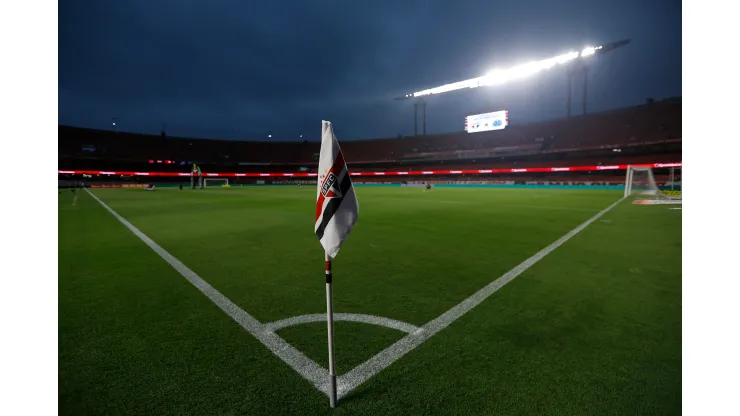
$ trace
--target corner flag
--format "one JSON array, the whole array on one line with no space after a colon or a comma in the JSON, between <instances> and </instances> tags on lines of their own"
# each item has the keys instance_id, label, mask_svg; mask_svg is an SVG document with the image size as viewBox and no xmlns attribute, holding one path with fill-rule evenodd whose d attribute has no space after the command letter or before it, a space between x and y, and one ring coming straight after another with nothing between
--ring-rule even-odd
<instances>
[{"instance_id":1,"label":"corner flag","mask_svg":"<svg viewBox=\"0 0 740 416\"><path fill-rule=\"evenodd\" d=\"M346 164L342 153L333 131L332 124L328 121L322 121L322 140L319 161L315 226L316 234L329 257L334 258L353 227L358 217L359 207Z\"/></svg>"},{"instance_id":2,"label":"corner flag","mask_svg":"<svg viewBox=\"0 0 740 416\"><path fill-rule=\"evenodd\" d=\"M328 121L322 121L322 141L319 160L319 168L317 182L317 194L315 228L315 232L325 251L325 263L329 364L330 388L329 395L331 408L336 407L337 399L337 391L335 365L333 317L332 290L332 260L337 254L342 245L354 226L358 216L359 206L344 158L333 131L332 124Z\"/></svg>"}]
</instances>

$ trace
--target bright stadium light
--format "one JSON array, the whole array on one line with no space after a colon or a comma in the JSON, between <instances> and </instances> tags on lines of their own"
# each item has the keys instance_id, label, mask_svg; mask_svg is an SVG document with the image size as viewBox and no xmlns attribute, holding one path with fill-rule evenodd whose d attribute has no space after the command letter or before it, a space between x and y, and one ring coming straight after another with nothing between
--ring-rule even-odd
<instances>
[{"instance_id":1,"label":"bright stadium light","mask_svg":"<svg viewBox=\"0 0 740 416\"><path fill-rule=\"evenodd\" d=\"M582 48L580 52L573 51L539 61L532 61L507 69L496 68L479 77L452 83L395 97L394 100L404 100L415 99L414 108L414 135L417 135L418 108L422 109L423 113L422 134L426 134L426 103L424 96L441 94L451 91L501 85L535 75L545 70L575 62L579 60L591 60L593 55L600 55L622 47L631 43L631 39L623 39L618 41L595 46L588 45ZM587 112L587 85L589 64L584 61L583 65L569 65L568 76L568 88L567 117L571 116L571 104L572 84L575 74L582 74L584 95L583 102L583 114Z\"/></svg>"},{"instance_id":2,"label":"bright stadium light","mask_svg":"<svg viewBox=\"0 0 740 416\"><path fill-rule=\"evenodd\" d=\"M507 82L508 78L508 74L507 71L499 70L493 70L487 74L485 78L488 80L489 85L493 85Z\"/></svg>"},{"instance_id":3,"label":"bright stadium light","mask_svg":"<svg viewBox=\"0 0 740 416\"><path fill-rule=\"evenodd\" d=\"M596 53L602 46L593 47L588 45L580 52L573 51L550 58L538 61L533 61L503 70L499 69L495 69L483 76L440 86L407 94L402 98L411 98L444 93L446 92L468 88L476 88L484 86L493 86L500 85L536 74L544 70L552 68L558 65L562 65L577 59L587 57Z\"/></svg>"}]
</instances>

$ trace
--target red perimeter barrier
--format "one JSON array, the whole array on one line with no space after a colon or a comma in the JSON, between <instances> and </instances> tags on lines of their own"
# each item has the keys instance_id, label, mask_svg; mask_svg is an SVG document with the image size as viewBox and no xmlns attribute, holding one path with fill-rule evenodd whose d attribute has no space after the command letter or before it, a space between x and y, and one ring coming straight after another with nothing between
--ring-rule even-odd
<instances>
[{"instance_id":1,"label":"red perimeter barrier","mask_svg":"<svg viewBox=\"0 0 740 416\"><path fill-rule=\"evenodd\" d=\"M403 171L389 172L350 172L351 176L401 176L410 175L414 176L425 175L448 175L518 173L553 172L574 171L597 171L626 170L629 165L604 165L602 166L547 167L539 168L514 168L492 169L452 170ZM191 173L165 172L133 172L70 170L58 170L58 174L118 175L139 176L182 177L189 177ZM202 176L211 177L316 177L318 173L210 173L204 172ZM654 168L682 167L681 161L674 163L657 163L642 165Z\"/></svg>"},{"instance_id":2,"label":"red perimeter barrier","mask_svg":"<svg viewBox=\"0 0 740 416\"><path fill-rule=\"evenodd\" d=\"M88 186L91 188L144 188L148 185L140 184L92 184Z\"/></svg>"}]
</instances>

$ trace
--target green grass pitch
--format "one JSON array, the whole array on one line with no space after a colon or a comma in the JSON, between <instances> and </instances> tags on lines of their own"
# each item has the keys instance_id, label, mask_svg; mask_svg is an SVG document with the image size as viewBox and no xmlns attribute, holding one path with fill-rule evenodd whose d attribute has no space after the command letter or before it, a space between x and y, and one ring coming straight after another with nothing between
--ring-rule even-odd
<instances>
[{"instance_id":1,"label":"green grass pitch","mask_svg":"<svg viewBox=\"0 0 740 416\"><path fill-rule=\"evenodd\" d=\"M681 414L681 211L662 206L635 206L627 199L453 323L355 389L330 410L327 398L215 305L84 191L74 207L70 190L59 194L59 410L64 415L265 415L333 414L392 415ZM421 327L621 198L621 191L581 190L436 188L427 193L418 188L357 187L360 218L334 263L334 312L377 315ZM313 232L315 188L286 186L193 190L95 189L95 195L241 308L264 324L304 314L326 313L322 248ZM338 374L344 374L405 336L404 332L370 324L339 321L335 330ZM282 328L276 333L321 366L327 367L326 323L316 322Z\"/></svg>"}]
</instances>

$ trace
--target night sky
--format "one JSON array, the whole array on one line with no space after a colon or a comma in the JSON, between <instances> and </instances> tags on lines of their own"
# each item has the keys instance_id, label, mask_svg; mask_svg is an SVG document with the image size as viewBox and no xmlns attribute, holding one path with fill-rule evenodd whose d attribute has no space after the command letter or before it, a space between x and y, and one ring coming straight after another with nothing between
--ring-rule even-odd
<instances>
[{"instance_id":1,"label":"night sky","mask_svg":"<svg viewBox=\"0 0 740 416\"><path fill-rule=\"evenodd\" d=\"M395 96L485 74L493 68L506 68L532 60L547 58L587 46L632 38L630 45L595 58L589 74L589 112L645 103L647 96L657 99L681 95L681 2L665 0L578 1L376 0L255 1L251 0L60 0L59 5L59 124L111 130L114 117L119 131L159 134L164 123L169 136L264 140L272 133L273 140L319 140L321 119L332 120L339 141L413 134L413 103L393 100ZM428 99L427 134L461 131L467 114L509 109L511 125L565 116L567 83L564 70L560 68L512 84L445 94ZM576 113L582 111L580 85L572 103Z\"/></svg>"}]
</instances>

